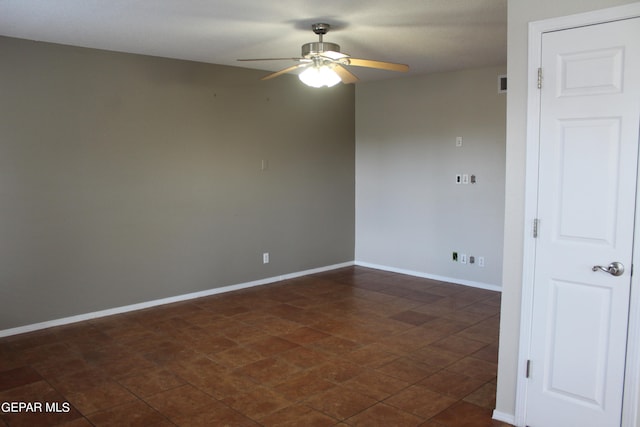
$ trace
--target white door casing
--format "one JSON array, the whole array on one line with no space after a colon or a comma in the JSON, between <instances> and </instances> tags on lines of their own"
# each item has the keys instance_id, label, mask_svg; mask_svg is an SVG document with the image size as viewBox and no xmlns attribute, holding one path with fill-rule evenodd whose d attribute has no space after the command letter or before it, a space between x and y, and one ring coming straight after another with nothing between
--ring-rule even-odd
<instances>
[{"instance_id":1,"label":"white door casing","mask_svg":"<svg viewBox=\"0 0 640 427\"><path fill-rule=\"evenodd\" d=\"M527 219L539 218L539 236L534 240L528 229L526 238L520 357L521 376L530 360L530 378L525 380L519 376L516 415L516 425L544 426L589 425L601 427L621 424L627 331L637 174L638 124L640 107L640 18L562 31L538 31L539 57L529 56L542 67L542 90L530 89L530 105L543 112L538 119L531 119L535 112L530 110L529 126L536 125L539 129L528 133L528 167L534 166L536 170L527 172ZM597 264L606 267L611 261L621 261L628 269L619 278L590 268ZM564 28L576 27L575 20Z\"/></svg>"}]
</instances>

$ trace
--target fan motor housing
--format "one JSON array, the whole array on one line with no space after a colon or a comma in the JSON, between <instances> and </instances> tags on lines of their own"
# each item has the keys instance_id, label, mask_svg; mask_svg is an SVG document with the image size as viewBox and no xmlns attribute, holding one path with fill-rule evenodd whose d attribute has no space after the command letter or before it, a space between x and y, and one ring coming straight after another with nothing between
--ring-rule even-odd
<instances>
[{"instance_id":1,"label":"fan motor housing","mask_svg":"<svg viewBox=\"0 0 640 427\"><path fill-rule=\"evenodd\" d=\"M330 51L335 52L340 52L340 47L338 44L327 42L310 42L312 43L307 43L302 46L302 56L306 58L318 54Z\"/></svg>"}]
</instances>

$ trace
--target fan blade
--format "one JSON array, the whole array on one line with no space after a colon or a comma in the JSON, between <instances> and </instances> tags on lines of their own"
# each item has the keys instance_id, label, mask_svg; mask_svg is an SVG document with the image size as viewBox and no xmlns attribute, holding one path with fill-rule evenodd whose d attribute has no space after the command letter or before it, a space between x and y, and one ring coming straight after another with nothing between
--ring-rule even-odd
<instances>
[{"instance_id":1,"label":"fan blade","mask_svg":"<svg viewBox=\"0 0 640 427\"><path fill-rule=\"evenodd\" d=\"M351 83L355 83L359 81L358 77L353 74L349 71L340 65L336 65L332 68L338 75L341 79L343 83L347 84Z\"/></svg>"},{"instance_id":2,"label":"fan blade","mask_svg":"<svg viewBox=\"0 0 640 427\"><path fill-rule=\"evenodd\" d=\"M393 71L405 72L409 70L409 65L387 62L379 61L363 59L349 58L349 65L355 66L372 68L388 70Z\"/></svg>"},{"instance_id":3,"label":"fan blade","mask_svg":"<svg viewBox=\"0 0 640 427\"><path fill-rule=\"evenodd\" d=\"M237 61L268 61L287 60L299 61L305 58L297 58L291 57L289 58L259 58L241 59L237 59Z\"/></svg>"},{"instance_id":4,"label":"fan blade","mask_svg":"<svg viewBox=\"0 0 640 427\"><path fill-rule=\"evenodd\" d=\"M309 64L304 63L306 64L297 64L286 68L281 70L267 75L262 78L261 80L268 80L289 72L294 70L298 68L305 67L309 65Z\"/></svg>"}]
</instances>

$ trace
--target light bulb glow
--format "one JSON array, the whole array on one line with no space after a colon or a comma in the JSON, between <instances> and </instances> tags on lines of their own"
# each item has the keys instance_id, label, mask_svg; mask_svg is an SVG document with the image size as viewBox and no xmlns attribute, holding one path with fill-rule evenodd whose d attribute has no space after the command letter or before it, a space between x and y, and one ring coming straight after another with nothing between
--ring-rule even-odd
<instances>
[{"instance_id":1,"label":"light bulb glow","mask_svg":"<svg viewBox=\"0 0 640 427\"><path fill-rule=\"evenodd\" d=\"M309 67L301 73L299 75L299 79L305 84L311 87L319 88L324 86L331 87L340 82L341 80L337 73L330 67L326 65L319 66L315 66Z\"/></svg>"}]
</instances>

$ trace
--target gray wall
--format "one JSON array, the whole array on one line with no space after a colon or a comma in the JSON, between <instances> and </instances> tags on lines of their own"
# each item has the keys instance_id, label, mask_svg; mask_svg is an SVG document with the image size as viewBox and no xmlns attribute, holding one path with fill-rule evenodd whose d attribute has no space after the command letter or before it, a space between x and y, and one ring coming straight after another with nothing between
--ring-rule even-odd
<instances>
[{"instance_id":1,"label":"gray wall","mask_svg":"<svg viewBox=\"0 0 640 427\"><path fill-rule=\"evenodd\" d=\"M499 287L501 282L504 202L504 174L506 95L498 93L498 75L505 73L505 67L494 67L359 84L356 89L356 261L408 271L423 275L447 278L457 282ZM485 257L485 267L452 261L452 251ZM476 174L477 184L458 185L454 182L456 174ZM463 136L463 147L456 147L456 136Z\"/></svg>"},{"instance_id":2,"label":"gray wall","mask_svg":"<svg viewBox=\"0 0 640 427\"><path fill-rule=\"evenodd\" d=\"M306 88L292 75L265 82L259 81L260 71L0 38L0 321L0 330L4 329L275 276L354 260L354 87L344 84L326 91ZM271 252L271 264L262 265L262 252ZM261 171L262 159L268 160L268 170Z\"/></svg>"},{"instance_id":3,"label":"gray wall","mask_svg":"<svg viewBox=\"0 0 640 427\"><path fill-rule=\"evenodd\" d=\"M634 2L621 0L543 0L534 2L525 0L508 0L508 58L509 88L507 100L507 134L504 243L503 285L500 342L500 348L496 410L505 414L515 415L515 401L523 264L525 159L527 88L528 22L616 6Z\"/></svg>"}]
</instances>

